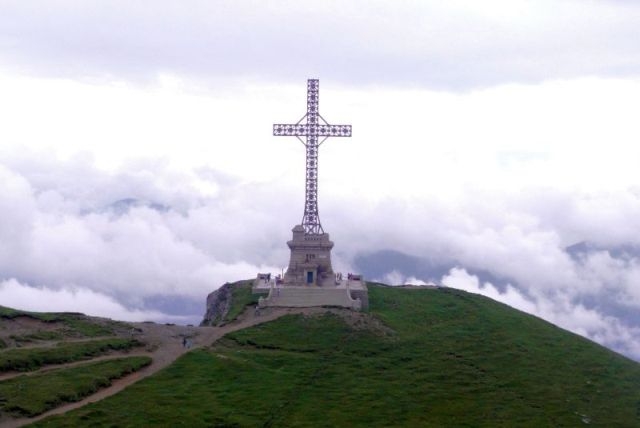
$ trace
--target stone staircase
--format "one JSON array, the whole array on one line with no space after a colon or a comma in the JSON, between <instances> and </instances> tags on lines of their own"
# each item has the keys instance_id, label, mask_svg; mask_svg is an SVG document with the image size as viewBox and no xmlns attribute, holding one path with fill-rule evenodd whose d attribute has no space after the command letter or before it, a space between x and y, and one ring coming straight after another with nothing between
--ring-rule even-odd
<instances>
[{"instance_id":1,"label":"stone staircase","mask_svg":"<svg viewBox=\"0 0 640 428\"><path fill-rule=\"evenodd\" d=\"M342 288L307 286L299 287L285 286L278 289L272 287L267 298L260 298L259 307L303 307L326 306L337 306L351 308L357 310L361 310L361 303L360 299L352 299L348 289Z\"/></svg>"}]
</instances>

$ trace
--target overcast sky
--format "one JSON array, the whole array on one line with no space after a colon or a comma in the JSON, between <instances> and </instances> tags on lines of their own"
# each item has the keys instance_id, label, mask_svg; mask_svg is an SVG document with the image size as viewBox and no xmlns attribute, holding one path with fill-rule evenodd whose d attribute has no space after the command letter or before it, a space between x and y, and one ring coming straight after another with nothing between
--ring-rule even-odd
<instances>
[{"instance_id":1,"label":"overcast sky","mask_svg":"<svg viewBox=\"0 0 640 428\"><path fill-rule=\"evenodd\" d=\"M334 266L343 271L355 270L356 258L389 249L448 268L437 278L392 268L378 279L396 284L434 282L478 292L537 315L640 361L640 126L640 2L619 0L371 1L53 1L0 1L0 304L34 310L71 310L129 320L149 319L196 323L204 313L205 296L225 282L252 277L259 271L279 272L288 262L289 230L301 220L304 196L304 148L295 138L271 137L271 124L297 122L306 110L306 78L320 78L320 112L330 123L352 123L353 138L329 140L321 147L319 205L323 226L335 242Z\"/></svg>"}]
</instances>

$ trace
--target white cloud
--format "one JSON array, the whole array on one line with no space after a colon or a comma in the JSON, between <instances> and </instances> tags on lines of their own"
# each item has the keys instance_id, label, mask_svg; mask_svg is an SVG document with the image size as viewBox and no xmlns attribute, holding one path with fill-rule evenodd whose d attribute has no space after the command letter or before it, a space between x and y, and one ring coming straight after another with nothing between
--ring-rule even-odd
<instances>
[{"instance_id":1,"label":"white cloud","mask_svg":"<svg viewBox=\"0 0 640 428\"><path fill-rule=\"evenodd\" d=\"M328 121L354 123L354 138L329 140L322 148L321 166L322 192L346 198L358 192L377 203L390 195L411 198L433 195L455 201L467 192L505 192L511 194L548 187L569 191L576 189L605 193L638 184L633 159L640 154L640 147L636 143L639 133L632 115L634 101L640 97L640 83L629 80L584 79L573 81L552 81L530 86L506 85L462 95L421 90L342 90L330 86L322 92L321 111ZM304 79L295 86L248 85L232 94L189 93L177 88L101 85L46 79L22 78L0 74L0 89L5 95L0 105L5 124L0 131L5 156L29 158L31 152L47 150L51 158L78 160L75 175L92 166L111 171L126 168L132 183L145 184L161 179L170 180L169 170L192 174L192 180L212 196L221 189L196 170L210 169L235 177L240 181L295 181L304 174L303 147L293 138L271 138L271 123L296 121L305 110ZM598 210L606 221L617 214L606 206L592 207L586 199L577 209ZM154 169L165 169L165 177L154 175ZM71 179L64 186L79 188Z\"/></svg>"},{"instance_id":2,"label":"white cloud","mask_svg":"<svg viewBox=\"0 0 640 428\"><path fill-rule=\"evenodd\" d=\"M405 279L403 275L399 272L397 270L393 270L385 275L383 278L379 279L374 279L374 281L378 281L386 284L393 285L402 285L405 283Z\"/></svg>"},{"instance_id":3,"label":"white cloud","mask_svg":"<svg viewBox=\"0 0 640 428\"><path fill-rule=\"evenodd\" d=\"M0 281L0 300L3 305L29 311L44 312L62 311L67 312L80 312L89 315L128 321L162 321L183 322L191 319L187 317L173 316L150 310L144 310L128 309L109 296L82 288L76 288L72 287L55 290L44 287L36 287L20 283L14 279Z\"/></svg>"},{"instance_id":4,"label":"white cloud","mask_svg":"<svg viewBox=\"0 0 640 428\"><path fill-rule=\"evenodd\" d=\"M254 174L255 166L217 170L217 160L187 161L182 168L160 158L129 160L127 150L115 148L113 154L121 159L120 165L107 168L94 164L90 155L63 156L28 145L12 145L25 151L7 152L0 158L0 210L3 214L0 266L0 279L15 278L23 284L40 284L61 293L74 288L112 298L125 308L139 307L146 298L157 295L180 296L203 300L207 293L225 282L254 276L257 271L279 271L289 258L285 243L302 210L303 151L295 141L281 141L289 154L275 163L266 161L279 156L262 156L256 164L267 171ZM582 240L605 246L640 244L634 237L640 236L640 195L634 187L615 180L597 192L567 184L557 175L558 187L536 186L532 176L519 177L516 170L497 161L491 174L478 174L483 167L468 163L459 175L433 173L414 159L424 157L424 148L401 140L395 146L414 172L407 177L407 164L376 160L374 152L391 149L372 138L372 152L357 156L359 141L332 141L324 147L321 171L320 205L325 226L336 243L334 265L348 268L358 252L391 249L474 270L485 270L514 284L503 289L491 284L475 285L459 271L450 276L494 298L629 353L635 345L615 338L636 338L635 330L618 313L621 307L640 308L637 291L638 261L632 257L625 262L602 251L576 261L565 252L566 246ZM443 171L454 167L461 160L434 149L427 157ZM420 283L438 278L421 278L394 271L383 279L391 284ZM586 298L604 300L612 307L589 308L577 302ZM501 191L492 175L515 178ZM550 306L544 302L554 293L562 297L564 306ZM116 209L112 203L128 199L139 201ZM489 153L498 153L498 143L488 147ZM225 156L241 158L242 150ZM344 175L354 180L343 183L338 179ZM123 312L114 307L113 318ZM528 165L528 157L516 161Z\"/></svg>"},{"instance_id":5,"label":"white cloud","mask_svg":"<svg viewBox=\"0 0 640 428\"><path fill-rule=\"evenodd\" d=\"M613 257L609 251L594 251L582 257L580 275L585 284L589 287L583 290L584 293L596 296L603 294L607 295L621 305L627 306L640 309L640 292L637 285L640 278L640 260L634 256L627 256L628 258Z\"/></svg>"},{"instance_id":6,"label":"white cloud","mask_svg":"<svg viewBox=\"0 0 640 428\"><path fill-rule=\"evenodd\" d=\"M507 286L505 291L499 291L493 284L486 282L481 284L477 276L468 274L465 269L457 268L452 268L449 273L441 279L441 283L446 286L484 295L493 299L507 304L515 308L528 313L537 314L538 309L536 303L525 296L511 285Z\"/></svg>"},{"instance_id":7,"label":"white cloud","mask_svg":"<svg viewBox=\"0 0 640 428\"><path fill-rule=\"evenodd\" d=\"M271 255L270 227L260 231L245 226L259 224L264 215L255 210L242 210L246 204L232 208L241 188L218 200L200 196L199 190L191 185L190 176L156 168L152 179L130 181L131 173L112 174L89 168L82 168L82 175L75 175L77 170L75 162L48 162L47 176L22 165L29 172L24 175L0 165L3 221L0 231L0 279L16 278L24 283L45 285L54 289L64 289L70 285L115 297L129 304L138 304L149 295L178 295L201 298L225 282L254 276L257 271L280 271L271 262L278 260ZM138 203L116 207L112 203L128 199ZM242 253L254 253L253 263L247 262ZM76 179L72 186L66 186L68 176Z\"/></svg>"},{"instance_id":8,"label":"white cloud","mask_svg":"<svg viewBox=\"0 0 640 428\"><path fill-rule=\"evenodd\" d=\"M352 84L421 85L450 88L470 88L508 82L535 82L550 78L572 78L591 75L608 76L638 75L640 54L635 39L640 7L633 2L565 0L511 1L459 1L446 3L420 0L390 3L382 1L324 2L319 3L279 1L265 3L253 1L190 1L188 6L166 1L141 3L57 1L45 9L24 1L5 1L0 19L2 53L0 64L9 69L94 80L118 79L147 82L155 80L158 75L185 75L203 81L255 80L284 81L317 75ZM164 77L165 84L175 85L175 79Z\"/></svg>"},{"instance_id":9,"label":"white cloud","mask_svg":"<svg viewBox=\"0 0 640 428\"><path fill-rule=\"evenodd\" d=\"M432 282L427 282L417 278L414 276L406 276L397 270L393 270L386 274L381 278L365 279L390 285L394 285L398 286L403 285L412 285L416 286L433 285L437 285Z\"/></svg>"},{"instance_id":10,"label":"white cloud","mask_svg":"<svg viewBox=\"0 0 640 428\"><path fill-rule=\"evenodd\" d=\"M435 285L435 284L427 282L424 281L419 279L414 276L409 276L404 282L403 280L403 284L409 285L420 286L431 285Z\"/></svg>"}]
</instances>

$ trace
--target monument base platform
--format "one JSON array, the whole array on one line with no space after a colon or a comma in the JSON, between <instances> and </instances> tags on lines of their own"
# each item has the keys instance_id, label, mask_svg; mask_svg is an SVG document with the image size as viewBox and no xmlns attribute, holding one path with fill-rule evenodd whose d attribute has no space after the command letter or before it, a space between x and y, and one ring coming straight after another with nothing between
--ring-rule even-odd
<instances>
[{"instance_id":1,"label":"monument base platform","mask_svg":"<svg viewBox=\"0 0 640 428\"><path fill-rule=\"evenodd\" d=\"M305 307L336 306L359 310L368 308L368 291L364 280L344 280L335 282L331 285L317 286L307 286L277 285L275 280L266 282L261 279L257 279L253 287L253 293L267 293L267 297L260 297L259 307Z\"/></svg>"}]
</instances>

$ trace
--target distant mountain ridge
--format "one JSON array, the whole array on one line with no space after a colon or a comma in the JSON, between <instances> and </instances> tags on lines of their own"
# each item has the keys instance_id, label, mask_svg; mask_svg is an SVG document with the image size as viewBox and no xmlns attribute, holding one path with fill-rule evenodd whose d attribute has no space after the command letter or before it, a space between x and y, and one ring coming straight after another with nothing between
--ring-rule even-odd
<instances>
[{"instance_id":1,"label":"distant mountain ridge","mask_svg":"<svg viewBox=\"0 0 640 428\"><path fill-rule=\"evenodd\" d=\"M385 277L393 272L397 272L404 278L410 277L440 285L441 278L449 273L452 268L463 265L456 261L435 261L429 258L416 256L395 250L387 249L357 255L354 260L354 267L367 278L376 281L383 281ZM481 282L490 282L500 289L504 288L506 284L514 281L508 278L499 277L486 270L474 269L468 269L468 273L478 276Z\"/></svg>"},{"instance_id":2,"label":"distant mountain ridge","mask_svg":"<svg viewBox=\"0 0 640 428\"><path fill-rule=\"evenodd\" d=\"M145 207L160 212L168 212L171 208L170 206L152 201L147 201L135 198L124 198L115 201L102 208L102 211L112 213L117 216L123 215L129 212L132 208Z\"/></svg>"}]
</instances>

